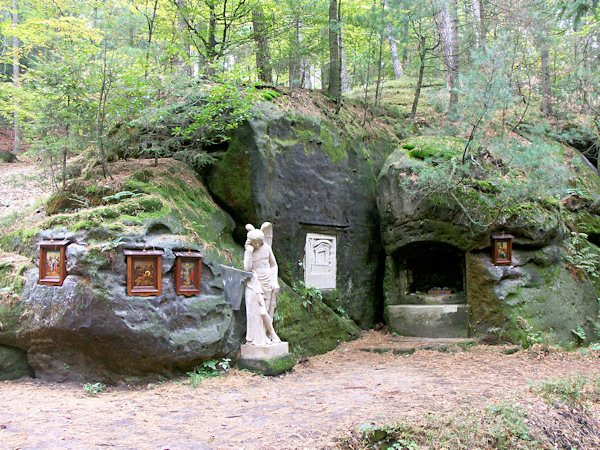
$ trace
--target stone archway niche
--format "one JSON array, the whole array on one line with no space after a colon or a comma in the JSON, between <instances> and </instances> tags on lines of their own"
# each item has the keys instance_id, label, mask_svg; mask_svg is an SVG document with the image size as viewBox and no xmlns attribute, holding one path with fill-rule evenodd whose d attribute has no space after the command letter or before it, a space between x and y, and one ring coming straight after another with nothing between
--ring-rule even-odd
<instances>
[{"instance_id":1,"label":"stone archway niche","mask_svg":"<svg viewBox=\"0 0 600 450\"><path fill-rule=\"evenodd\" d=\"M423 241L409 244L401 248L390 257L388 270L386 272L386 285L392 288L387 290L386 296L388 324L392 330L406 336L443 338L441 337L468 337L468 309L465 288L465 252L456 247L439 241Z\"/></svg>"}]
</instances>

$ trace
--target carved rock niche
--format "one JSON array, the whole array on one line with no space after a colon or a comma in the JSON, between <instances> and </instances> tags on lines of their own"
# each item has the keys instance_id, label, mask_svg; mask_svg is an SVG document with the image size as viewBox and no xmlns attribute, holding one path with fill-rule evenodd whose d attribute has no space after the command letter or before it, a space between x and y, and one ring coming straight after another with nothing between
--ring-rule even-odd
<instances>
[{"instance_id":1,"label":"carved rock niche","mask_svg":"<svg viewBox=\"0 0 600 450\"><path fill-rule=\"evenodd\" d=\"M39 284L55 286L62 286L63 282L66 277L66 248L70 241L68 240L51 240L40 242L39 277Z\"/></svg>"},{"instance_id":2,"label":"carved rock niche","mask_svg":"<svg viewBox=\"0 0 600 450\"><path fill-rule=\"evenodd\" d=\"M160 295L161 291L162 272L161 267L161 258L164 253L162 250L147 250L124 250L124 254L127 258L127 295L132 296L147 296Z\"/></svg>"},{"instance_id":3,"label":"carved rock niche","mask_svg":"<svg viewBox=\"0 0 600 450\"><path fill-rule=\"evenodd\" d=\"M336 236L330 235L311 233L307 233L305 248L304 275L305 280L305 285L324 290L332 289L336 289L336 273L337 269L336 250Z\"/></svg>"},{"instance_id":4,"label":"carved rock niche","mask_svg":"<svg viewBox=\"0 0 600 450\"><path fill-rule=\"evenodd\" d=\"M201 270L201 261L204 255L202 253L194 251L175 251L173 252L176 257L174 277L176 292L178 295L191 296L196 295L200 293Z\"/></svg>"}]
</instances>

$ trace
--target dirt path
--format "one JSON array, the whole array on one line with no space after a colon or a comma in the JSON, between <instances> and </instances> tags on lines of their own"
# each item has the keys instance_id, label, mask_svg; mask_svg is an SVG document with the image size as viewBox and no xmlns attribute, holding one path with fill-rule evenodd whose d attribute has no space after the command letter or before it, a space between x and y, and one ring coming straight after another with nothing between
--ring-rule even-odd
<instances>
[{"instance_id":1,"label":"dirt path","mask_svg":"<svg viewBox=\"0 0 600 450\"><path fill-rule=\"evenodd\" d=\"M344 344L330 353L312 358L305 364L298 365L293 373L274 378L260 377L244 372L232 371L225 377L204 380L195 390L183 382L103 393L96 397L85 397L81 385L43 383L36 380L22 380L0 383L0 448L97 448L101 447L175 449L202 448L316 448L335 445L335 440L348 430L366 422L383 423L401 416L419 416L429 412L450 412L462 407L483 407L489 403L503 400L524 404L537 401L529 391L529 382L579 374L600 376L600 364L597 356L585 356L578 353L553 353L543 357L532 351L521 351L512 355L503 355L500 347L478 347L455 353L419 351L409 356L386 353L370 353L360 350L373 344L385 347L389 335L368 331L361 340Z\"/></svg>"}]
</instances>

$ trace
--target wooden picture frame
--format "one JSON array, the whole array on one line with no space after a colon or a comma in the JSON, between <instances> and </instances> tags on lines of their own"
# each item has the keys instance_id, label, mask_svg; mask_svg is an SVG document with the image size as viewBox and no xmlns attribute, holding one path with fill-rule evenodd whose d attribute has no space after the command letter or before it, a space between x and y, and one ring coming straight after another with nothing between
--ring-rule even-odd
<instances>
[{"instance_id":1,"label":"wooden picture frame","mask_svg":"<svg viewBox=\"0 0 600 450\"><path fill-rule=\"evenodd\" d=\"M127 295L132 296L143 296L141 297L160 295L162 291L162 277L161 258L164 253L162 250L129 250L125 249L124 254L127 258Z\"/></svg>"},{"instance_id":2,"label":"wooden picture frame","mask_svg":"<svg viewBox=\"0 0 600 450\"><path fill-rule=\"evenodd\" d=\"M514 236L507 234L503 234L501 235L496 235L492 236L492 261L494 265L512 265L512 241Z\"/></svg>"},{"instance_id":3,"label":"wooden picture frame","mask_svg":"<svg viewBox=\"0 0 600 450\"><path fill-rule=\"evenodd\" d=\"M62 286L63 282L67 275L66 266L66 247L70 244L70 240L52 240L40 241L39 278L38 283L43 285L56 286Z\"/></svg>"},{"instance_id":4,"label":"wooden picture frame","mask_svg":"<svg viewBox=\"0 0 600 450\"><path fill-rule=\"evenodd\" d=\"M201 270L201 262L204 255L202 253L195 251L173 251L176 258L174 276L175 288L177 295L191 296L200 294Z\"/></svg>"}]
</instances>

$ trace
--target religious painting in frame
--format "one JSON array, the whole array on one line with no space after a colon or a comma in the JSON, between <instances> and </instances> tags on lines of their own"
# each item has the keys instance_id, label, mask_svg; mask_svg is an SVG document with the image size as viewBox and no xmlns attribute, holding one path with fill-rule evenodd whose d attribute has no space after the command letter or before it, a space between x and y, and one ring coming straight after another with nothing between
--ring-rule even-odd
<instances>
[{"instance_id":1,"label":"religious painting in frame","mask_svg":"<svg viewBox=\"0 0 600 450\"><path fill-rule=\"evenodd\" d=\"M149 296L160 295L161 291L162 272L161 267L161 258L164 253L162 250L124 250L124 254L127 258L127 294L130 296Z\"/></svg>"},{"instance_id":2,"label":"religious painting in frame","mask_svg":"<svg viewBox=\"0 0 600 450\"><path fill-rule=\"evenodd\" d=\"M492 261L494 265L511 265L512 261L512 240L514 236L507 234L500 235L496 235L492 236L492 248L493 250Z\"/></svg>"},{"instance_id":3,"label":"religious painting in frame","mask_svg":"<svg viewBox=\"0 0 600 450\"><path fill-rule=\"evenodd\" d=\"M179 295L191 296L200 294L201 268L201 261L204 255L202 253L194 251L175 251L173 252L176 257L174 277L176 293Z\"/></svg>"},{"instance_id":4,"label":"religious painting in frame","mask_svg":"<svg viewBox=\"0 0 600 450\"><path fill-rule=\"evenodd\" d=\"M66 248L70 241L68 240L49 240L40 242L39 276L38 280L39 284L54 286L62 286L63 282L67 275L66 268Z\"/></svg>"}]
</instances>

